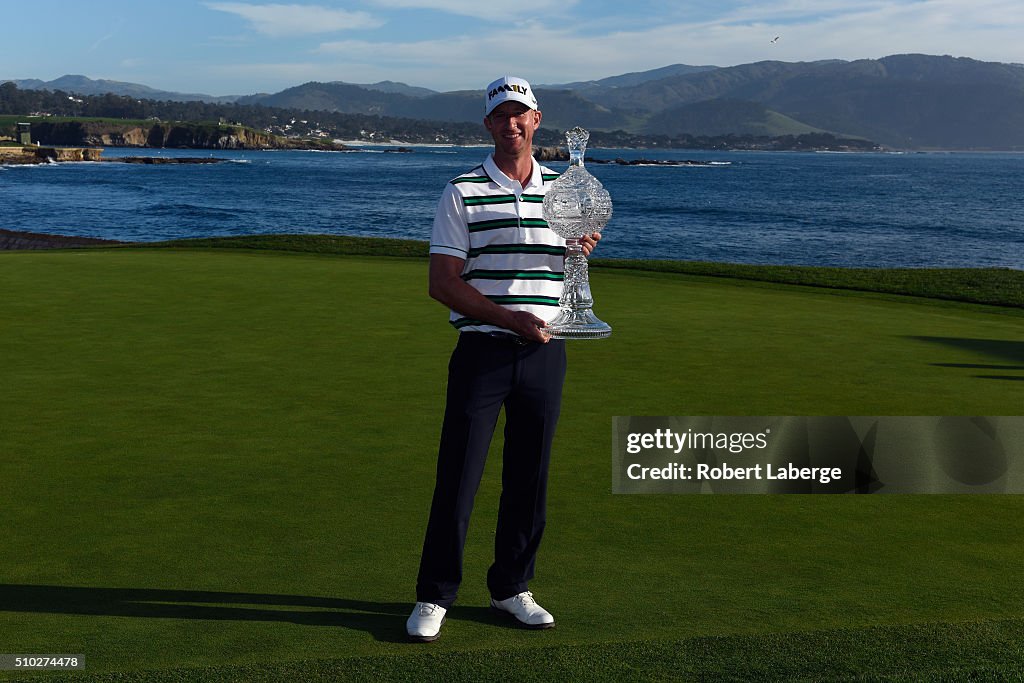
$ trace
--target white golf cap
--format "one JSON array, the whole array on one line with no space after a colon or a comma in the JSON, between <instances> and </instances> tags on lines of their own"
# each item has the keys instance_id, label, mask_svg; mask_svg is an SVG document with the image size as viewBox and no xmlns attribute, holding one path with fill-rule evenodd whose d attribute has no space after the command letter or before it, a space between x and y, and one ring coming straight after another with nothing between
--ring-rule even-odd
<instances>
[{"instance_id":1,"label":"white golf cap","mask_svg":"<svg viewBox=\"0 0 1024 683\"><path fill-rule=\"evenodd\" d=\"M485 115L489 115L494 108L507 101L517 101L534 110L538 110L538 103L530 85L527 81L521 78L510 76L504 76L490 83L485 94Z\"/></svg>"}]
</instances>

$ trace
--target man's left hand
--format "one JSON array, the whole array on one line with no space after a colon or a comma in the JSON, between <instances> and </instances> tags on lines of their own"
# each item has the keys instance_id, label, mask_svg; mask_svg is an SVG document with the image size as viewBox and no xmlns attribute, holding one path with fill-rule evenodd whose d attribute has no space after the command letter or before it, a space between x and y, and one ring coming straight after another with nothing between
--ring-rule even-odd
<instances>
[{"instance_id":1,"label":"man's left hand","mask_svg":"<svg viewBox=\"0 0 1024 683\"><path fill-rule=\"evenodd\" d=\"M601 240L601 235L599 232L595 232L589 235L580 238L579 242L582 250L585 257L589 257L590 253L596 248L597 242Z\"/></svg>"}]
</instances>

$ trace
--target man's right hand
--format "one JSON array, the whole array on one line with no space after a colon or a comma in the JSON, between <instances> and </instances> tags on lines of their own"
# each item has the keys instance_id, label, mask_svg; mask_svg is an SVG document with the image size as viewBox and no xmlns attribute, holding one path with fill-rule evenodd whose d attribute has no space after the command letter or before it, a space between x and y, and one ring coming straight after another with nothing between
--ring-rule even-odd
<instances>
[{"instance_id":1,"label":"man's right hand","mask_svg":"<svg viewBox=\"0 0 1024 683\"><path fill-rule=\"evenodd\" d=\"M544 320L526 311L512 311L492 302L461 278L465 263L464 259L437 253L430 255L429 280L429 290L430 296L463 315L467 317L483 321L509 330L527 340L545 344L551 336L542 330L546 325Z\"/></svg>"},{"instance_id":2,"label":"man's right hand","mask_svg":"<svg viewBox=\"0 0 1024 683\"><path fill-rule=\"evenodd\" d=\"M547 343L551 337L544 329L547 323L542 319L526 311L512 311L510 317L510 322L506 327L516 334L530 341L541 343Z\"/></svg>"}]
</instances>

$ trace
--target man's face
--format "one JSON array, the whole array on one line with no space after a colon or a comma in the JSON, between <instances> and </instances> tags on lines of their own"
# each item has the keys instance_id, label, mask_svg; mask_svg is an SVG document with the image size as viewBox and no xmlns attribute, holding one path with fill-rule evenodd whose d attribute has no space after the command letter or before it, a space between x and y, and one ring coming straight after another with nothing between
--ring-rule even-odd
<instances>
[{"instance_id":1,"label":"man's face","mask_svg":"<svg viewBox=\"0 0 1024 683\"><path fill-rule=\"evenodd\" d=\"M541 123L541 113L515 101L503 102L484 119L485 126L491 134L497 151L505 155L516 156L525 151L532 155L532 141L534 133Z\"/></svg>"}]
</instances>

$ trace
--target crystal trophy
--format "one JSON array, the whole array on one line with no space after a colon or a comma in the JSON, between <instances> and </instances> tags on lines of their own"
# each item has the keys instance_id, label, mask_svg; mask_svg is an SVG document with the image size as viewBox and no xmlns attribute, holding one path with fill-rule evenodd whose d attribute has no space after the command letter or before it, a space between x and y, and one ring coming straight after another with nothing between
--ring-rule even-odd
<instances>
[{"instance_id":1,"label":"crystal trophy","mask_svg":"<svg viewBox=\"0 0 1024 683\"><path fill-rule=\"evenodd\" d=\"M564 267L564 288L559 302L560 310L559 315L544 328L553 338L574 339L597 339L609 337L612 330L610 326L596 317L592 310L593 300L590 291L587 260L582 251L580 238L602 230L613 214L610 196L601 183L584 168L584 153L590 134L584 128L576 127L566 133L570 156L569 168L551 185L543 201L543 214L550 228L557 234L566 239L567 252Z\"/></svg>"}]
</instances>

